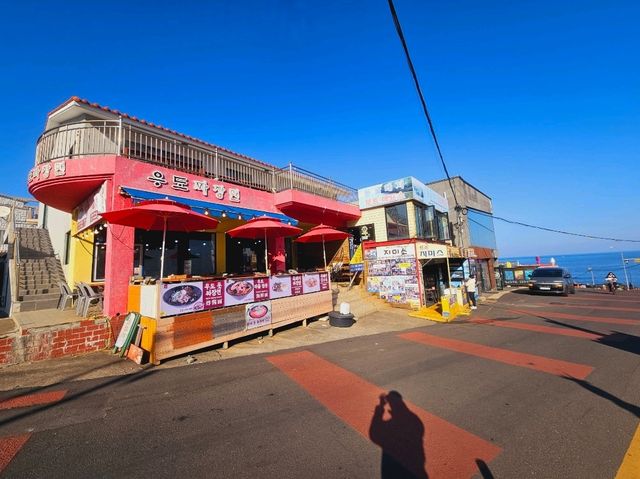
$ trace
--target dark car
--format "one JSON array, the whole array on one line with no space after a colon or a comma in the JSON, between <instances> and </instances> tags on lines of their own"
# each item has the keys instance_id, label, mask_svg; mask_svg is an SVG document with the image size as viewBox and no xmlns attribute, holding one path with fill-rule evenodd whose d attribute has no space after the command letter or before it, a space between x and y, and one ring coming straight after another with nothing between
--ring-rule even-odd
<instances>
[{"instance_id":1,"label":"dark car","mask_svg":"<svg viewBox=\"0 0 640 479\"><path fill-rule=\"evenodd\" d=\"M575 285L571 274L567 269L558 267L539 267L533 271L528 282L529 292L554 293L558 293L566 296L570 293L575 295Z\"/></svg>"}]
</instances>

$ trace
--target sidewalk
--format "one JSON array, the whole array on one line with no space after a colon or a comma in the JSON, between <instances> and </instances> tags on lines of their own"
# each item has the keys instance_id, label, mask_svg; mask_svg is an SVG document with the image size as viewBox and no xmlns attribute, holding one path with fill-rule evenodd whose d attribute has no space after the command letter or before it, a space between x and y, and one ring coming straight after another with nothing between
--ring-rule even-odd
<instances>
[{"instance_id":1,"label":"sidewalk","mask_svg":"<svg viewBox=\"0 0 640 479\"><path fill-rule=\"evenodd\" d=\"M276 331L273 337L265 335L234 343L226 350L219 347L207 349L189 355L168 360L159 366L146 365L140 366L126 359L122 359L108 351L103 351L81 355L20 364L0 368L0 392L19 388L42 387L62 382L91 379L136 373L149 368L162 369L187 366L192 362L198 364L256 354L267 353L356 337L396 331L400 331L436 324L429 321L408 316L408 310L390 308L365 316L349 328L332 327L327 320L312 321L307 327L295 326Z\"/></svg>"}]
</instances>

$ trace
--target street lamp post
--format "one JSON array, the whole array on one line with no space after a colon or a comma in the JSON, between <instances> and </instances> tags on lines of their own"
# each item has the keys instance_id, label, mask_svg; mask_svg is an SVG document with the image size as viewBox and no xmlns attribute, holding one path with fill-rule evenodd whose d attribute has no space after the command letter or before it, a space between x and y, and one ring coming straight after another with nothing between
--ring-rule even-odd
<instances>
[{"instance_id":1,"label":"street lamp post","mask_svg":"<svg viewBox=\"0 0 640 479\"><path fill-rule=\"evenodd\" d=\"M591 273L592 279L592 287L595 287L595 280L593 271L592 267L589 267L588 266L587 271Z\"/></svg>"},{"instance_id":2,"label":"street lamp post","mask_svg":"<svg viewBox=\"0 0 640 479\"><path fill-rule=\"evenodd\" d=\"M623 252L621 252L621 256L623 268L625 276L626 286L627 290L629 290L629 281L626 267L626 263Z\"/></svg>"}]
</instances>

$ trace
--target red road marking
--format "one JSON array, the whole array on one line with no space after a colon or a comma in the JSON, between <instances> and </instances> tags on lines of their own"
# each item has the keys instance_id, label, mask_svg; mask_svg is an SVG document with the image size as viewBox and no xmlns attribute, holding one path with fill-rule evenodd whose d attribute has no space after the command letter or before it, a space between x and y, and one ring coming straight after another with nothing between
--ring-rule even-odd
<instances>
[{"instance_id":1,"label":"red road marking","mask_svg":"<svg viewBox=\"0 0 640 479\"><path fill-rule=\"evenodd\" d=\"M604 335L569 329L565 329L557 327L553 327L507 321L499 321L476 317L475 319L471 319L470 322L480 324L487 324L493 326L538 332L542 333L574 337L585 339L594 340L602 339Z\"/></svg>"},{"instance_id":2,"label":"red road marking","mask_svg":"<svg viewBox=\"0 0 640 479\"><path fill-rule=\"evenodd\" d=\"M64 390L60 391L56 391L39 393L30 394L6 400L0 401L0 410L22 407L26 407L60 401L68 391Z\"/></svg>"},{"instance_id":3,"label":"red road marking","mask_svg":"<svg viewBox=\"0 0 640 479\"><path fill-rule=\"evenodd\" d=\"M0 474L4 470L14 457L20 450L31 436L31 434L25 434L23 435L6 437L4 438L0 438Z\"/></svg>"},{"instance_id":4,"label":"red road marking","mask_svg":"<svg viewBox=\"0 0 640 479\"><path fill-rule=\"evenodd\" d=\"M509 309L508 311L513 313L539 317L545 317L563 319L583 321L625 325L633 325L635 326L640 325L640 321L634 320L597 316L584 316L565 313L534 310L523 310Z\"/></svg>"},{"instance_id":5,"label":"red road marking","mask_svg":"<svg viewBox=\"0 0 640 479\"><path fill-rule=\"evenodd\" d=\"M370 439L370 427L375 407L379 402L379 396L386 391L354 374L308 351L271 356L267 359L308 392L326 408L364 437ZM429 478L457 478L470 477L478 473L477 459L489 462L501 452L500 448L432 414L405 400L406 405L421 421L424 426L423 447L426 458L425 468ZM424 472L411 467L415 460L407 448L398 447L398 450L386 451L418 477L424 477Z\"/></svg>"},{"instance_id":6,"label":"red road marking","mask_svg":"<svg viewBox=\"0 0 640 479\"><path fill-rule=\"evenodd\" d=\"M581 364L559 360L482 345L465 341L450 339L418 332L402 333L398 336L404 339L428 345L459 352L516 366L523 367L564 377L571 377L584 380L592 371L593 367Z\"/></svg>"},{"instance_id":7,"label":"red road marking","mask_svg":"<svg viewBox=\"0 0 640 479\"><path fill-rule=\"evenodd\" d=\"M582 293L577 297L564 297L563 300L570 300L579 301L583 299L583 298L589 301L595 301L597 297L599 299L604 299L608 298L613 301L620 302L640 303L640 299L627 299L628 297L616 295L612 295L609 293L592 294Z\"/></svg>"},{"instance_id":8,"label":"red road marking","mask_svg":"<svg viewBox=\"0 0 640 479\"><path fill-rule=\"evenodd\" d=\"M561 307L565 306L570 308L583 309L608 310L617 311L636 312L640 312L640 308L616 307L601 306L593 305L575 305L573 304L569 305L557 304L553 304L549 303L549 307Z\"/></svg>"}]
</instances>

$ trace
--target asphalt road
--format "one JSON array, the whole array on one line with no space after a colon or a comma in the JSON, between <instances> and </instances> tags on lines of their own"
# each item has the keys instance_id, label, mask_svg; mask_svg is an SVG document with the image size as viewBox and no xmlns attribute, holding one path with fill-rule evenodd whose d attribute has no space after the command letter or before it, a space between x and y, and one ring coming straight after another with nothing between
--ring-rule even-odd
<instances>
[{"instance_id":1,"label":"asphalt road","mask_svg":"<svg viewBox=\"0 0 640 479\"><path fill-rule=\"evenodd\" d=\"M393 333L354 338L280 352L162 370L152 368L133 375L56 384L47 388L0 393L0 477L39 478L97 477L336 478L413 477L552 478L614 478L638 425L640 414L640 296L581 293L567 297L533 296L511 293L491 304L483 304L466 320Z\"/></svg>"}]
</instances>

